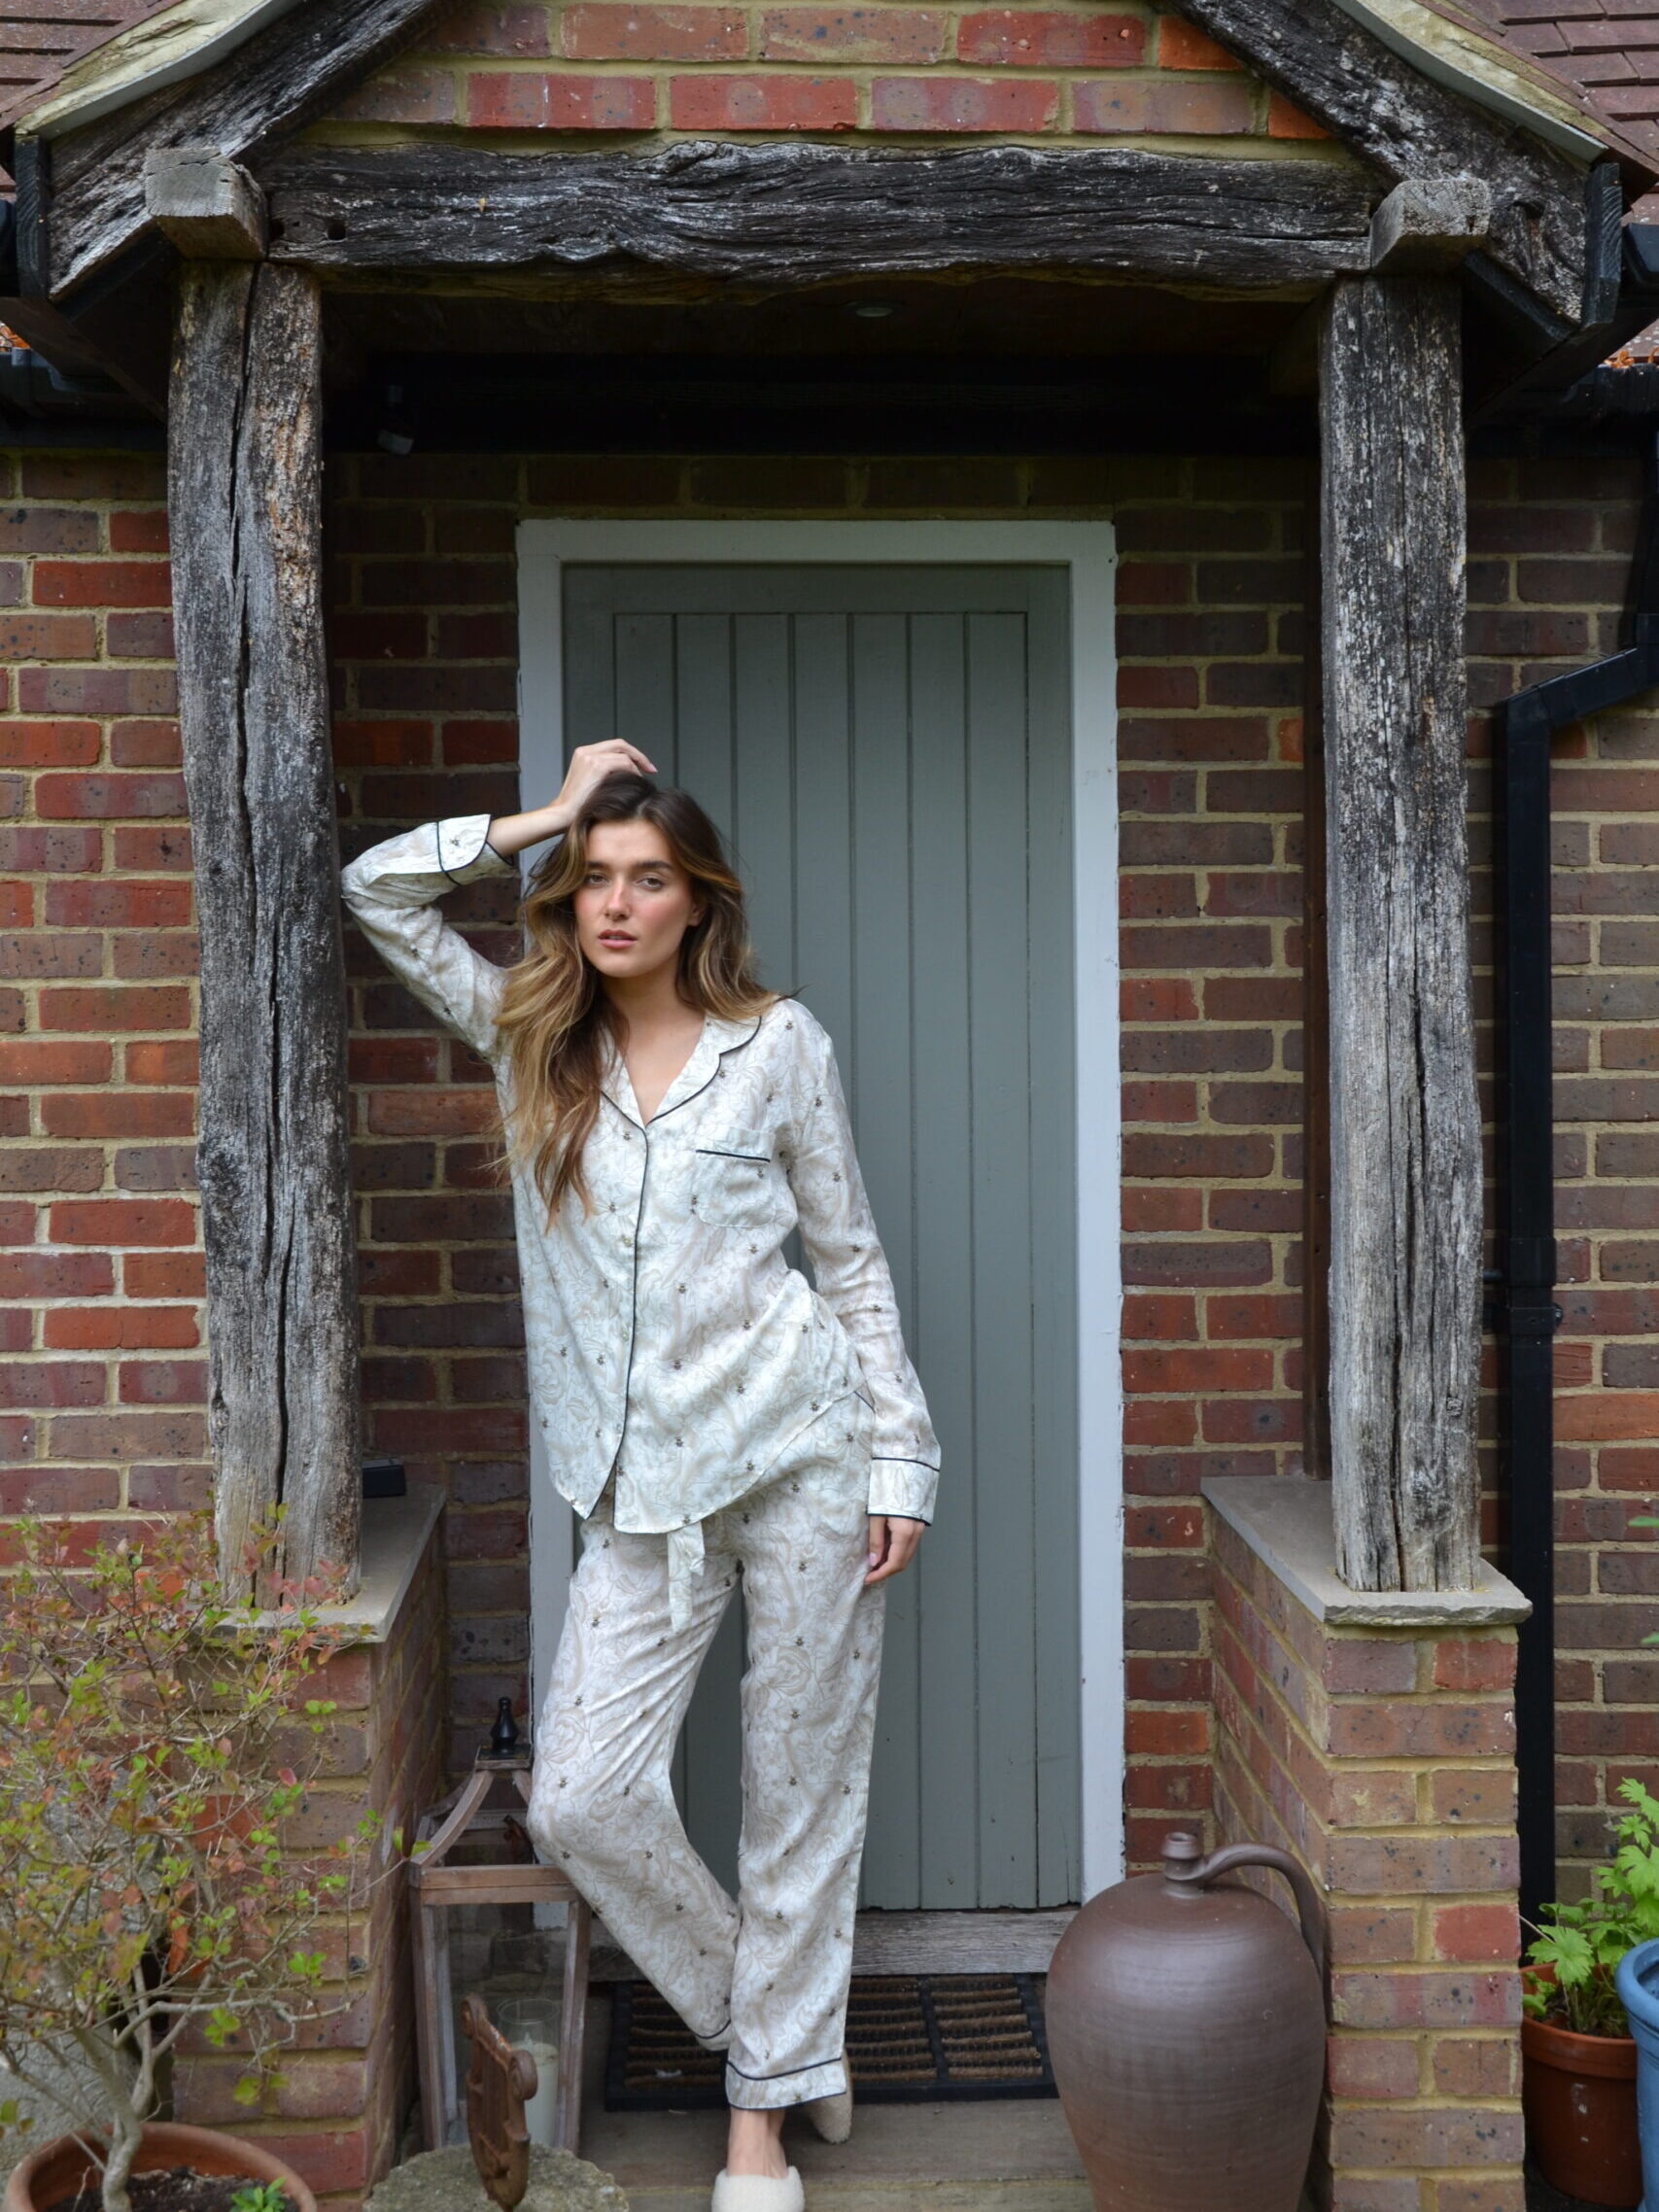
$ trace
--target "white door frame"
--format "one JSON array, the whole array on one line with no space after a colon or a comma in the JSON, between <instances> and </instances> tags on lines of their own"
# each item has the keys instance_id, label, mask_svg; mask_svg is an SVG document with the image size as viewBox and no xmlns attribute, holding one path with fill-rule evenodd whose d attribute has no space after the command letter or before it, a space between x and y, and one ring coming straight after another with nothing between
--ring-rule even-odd
<instances>
[{"instance_id":1,"label":"white door frame","mask_svg":"<svg viewBox=\"0 0 1659 2212\"><path fill-rule=\"evenodd\" d=\"M1077 1215L1081 1801L1084 1896L1117 1881L1123 1874L1123 1650L1120 1203L1121 1155L1114 602L1115 543L1111 524L922 521L735 522L527 519L518 523L520 758L524 803L540 803L564 778L562 567L565 562L690 566L855 564L1061 566L1070 579L1078 1192ZM574 1550L571 1514L536 1509L554 1497L537 1426L533 1421L531 1524L534 1712L550 1672Z\"/></svg>"}]
</instances>

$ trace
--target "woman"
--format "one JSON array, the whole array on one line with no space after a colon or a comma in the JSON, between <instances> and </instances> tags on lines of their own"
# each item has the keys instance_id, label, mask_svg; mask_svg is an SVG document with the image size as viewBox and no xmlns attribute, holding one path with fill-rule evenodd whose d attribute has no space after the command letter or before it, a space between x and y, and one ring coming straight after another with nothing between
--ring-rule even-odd
<instances>
[{"instance_id":1,"label":"woman","mask_svg":"<svg viewBox=\"0 0 1659 2212\"><path fill-rule=\"evenodd\" d=\"M579 748L554 803L511 817L451 817L381 843L344 869L343 893L365 932L412 991L494 1066L515 1202L531 1392L558 1489L582 1517L583 1547L536 1738L529 1829L708 2049L723 2051L731 2130L713 2212L800 2212L804 2194L779 2143L784 2113L798 2103L832 2141L850 2132L850 2093L843 2044L886 1582L910 1563L933 1508L939 1454L864 1192L829 1038L801 1004L762 989L750 964L742 889L708 815L684 792L655 789L645 755L617 740ZM739 1898L731 1900L691 1847L673 1804L669 1765L701 1663L741 1574L747 1610ZM432 906L448 885L512 870L513 855L553 837L523 902L527 955L505 972L472 950ZM798 1224L817 1286L787 1266L780 1247Z\"/></svg>"}]
</instances>

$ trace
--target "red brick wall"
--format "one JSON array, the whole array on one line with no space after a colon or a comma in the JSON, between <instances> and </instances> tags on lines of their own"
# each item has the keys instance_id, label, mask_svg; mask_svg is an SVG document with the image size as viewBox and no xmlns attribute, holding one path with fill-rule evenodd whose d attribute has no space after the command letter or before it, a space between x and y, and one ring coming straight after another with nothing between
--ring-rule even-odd
<instances>
[{"instance_id":1,"label":"red brick wall","mask_svg":"<svg viewBox=\"0 0 1659 2212\"><path fill-rule=\"evenodd\" d=\"M1659 1784L1659 1660L1641 1651L1642 1639L1659 1629L1659 1548L1629 1522L1659 1499L1659 1140L1646 1125L1659 1119L1659 1084L1653 1080L1659 1018L1659 725L1651 697L1557 738L1553 754L1557 1225L1564 1329L1557 1342L1558 1842L1564 1860L1581 1862L1603 1854L1619 1780L1629 1774ZM1484 463L1471 480L1470 664L1473 700L1482 706L1539 676L1612 649L1638 520L1639 466L1621 458ZM1583 1888L1583 1864L1563 1874L1568 1890Z\"/></svg>"},{"instance_id":2,"label":"red brick wall","mask_svg":"<svg viewBox=\"0 0 1659 2212\"><path fill-rule=\"evenodd\" d=\"M324 2014L304 2024L257 2106L240 2105L233 2094L244 2061L196 2036L174 2066L173 2116L190 2124L225 2126L258 2140L300 2173L328 2212L358 2212L370 2187L395 2164L417 2084L414 1987L409 1942L410 1891L396 1863L371 1849L362 1873L373 1885L351 1918L332 1913L321 1922L316 1943L325 1957ZM322 1742L318 1776L290 1833L297 1848L324 1849L372 1813L413 1839L416 1819L441 1793L445 1674L431 1658L443 1634L442 1535L433 1531L385 1642L356 1645L330 1659L316 1687L339 1708Z\"/></svg>"},{"instance_id":3,"label":"red brick wall","mask_svg":"<svg viewBox=\"0 0 1659 2212\"><path fill-rule=\"evenodd\" d=\"M1218 1516L1214 1606L1218 1822L1222 1839L1264 1842L1290 1851L1313 1872L1329 1911L1331 2020L1328 2089L1314 2167L1314 2199L1327 2212L1523 2212L1519 2074L1512 1629L1381 1632L1323 1625Z\"/></svg>"},{"instance_id":4,"label":"red brick wall","mask_svg":"<svg viewBox=\"0 0 1659 2212\"><path fill-rule=\"evenodd\" d=\"M1190 460L701 461L360 456L328 463L341 832L346 850L434 813L515 804L513 521L520 512L1115 514L1121 556L1123 1039L1131 1837L1138 1852L1209 1801L1201 1476L1299 1468L1300 540L1305 473L1296 464ZM0 855L7 930L0 980L0 1511L25 1498L98 1518L205 1494L200 1267L190 1172L194 942L168 647L158 465L141 456L0 457L0 658L7 659ZM1652 1446L1659 1156L1640 1126L1659 1094L1643 1068L1659 1027L1659 725L1635 712L1560 742L1557 861L1562 1222L1569 1286L1561 1366L1563 1796L1570 1850L1594 1850L1619 1775L1659 1772L1659 1663L1641 1654L1659 1554L1625 1529L1659 1488ZM458 1758L526 1673L525 1385L507 1203L485 1175L490 1091L484 1072L403 995L351 932L354 1111L369 1441L449 1489L448 1575ZM1479 464L1471 491L1471 679L1477 705L1606 643L1635 522L1635 467L1579 462ZM509 950L510 891L495 884L451 902L498 954ZM1485 773L1477 760L1475 846L1484 850Z\"/></svg>"},{"instance_id":5,"label":"red brick wall","mask_svg":"<svg viewBox=\"0 0 1659 2212\"><path fill-rule=\"evenodd\" d=\"M363 135L375 127L466 129L531 147L564 134L867 133L884 138L981 135L1128 140L1254 137L1263 153L1297 155L1324 132L1183 19L1128 2L1109 9L1070 3L1044 9L910 6L635 5L626 0L500 6L490 3L451 12L418 49L368 79L313 136Z\"/></svg>"}]
</instances>

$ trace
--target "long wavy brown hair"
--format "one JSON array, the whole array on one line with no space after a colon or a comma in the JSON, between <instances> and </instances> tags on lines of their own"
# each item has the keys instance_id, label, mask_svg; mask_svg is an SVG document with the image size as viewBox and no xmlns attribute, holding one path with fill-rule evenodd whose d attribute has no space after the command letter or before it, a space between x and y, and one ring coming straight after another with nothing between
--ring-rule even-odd
<instances>
[{"instance_id":1,"label":"long wavy brown hair","mask_svg":"<svg viewBox=\"0 0 1659 2212\"><path fill-rule=\"evenodd\" d=\"M690 879L701 917L686 930L679 947L678 985L685 1002L703 1014L733 1020L763 1013L778 997L760 985L752 962L743 886L717 829L702 807L682 788L660 788L644 777L625 774L608 778L594 790L564 838L534 870L521 909L528 949L508 972L496 1025L508 1050L510 1106L498 1165L503 1174L528 1170L547 1206L550 1223L569 1191L590 1207L581 1166L584 1148L601 1107L601 1085L610 1048L623 1042L617 1019L601 980L579 946L572 897L587 874L587 836L596 824L641 820L660 830L674 858Z\"/></svg>"}]
</instances>

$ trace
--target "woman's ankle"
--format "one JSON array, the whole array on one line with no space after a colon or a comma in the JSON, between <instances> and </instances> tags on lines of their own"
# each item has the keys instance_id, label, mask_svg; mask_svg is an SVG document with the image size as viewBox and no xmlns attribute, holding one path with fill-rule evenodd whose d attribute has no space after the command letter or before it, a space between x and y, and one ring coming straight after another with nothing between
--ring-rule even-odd
<instances>
[{"instance_id":1,"label":"woman's ankle","mask_svg":"<svg viewBox=\"0 0 1659 2212\"><path fill-rule=\"evenodd\" d=\"M749 2110L733 2107L730 2116L726 2171L730 2174L751 2174L782 2179L787 2173L787 2162L781 2148L782 2110Z\"/></svg>"}]
</instances>

